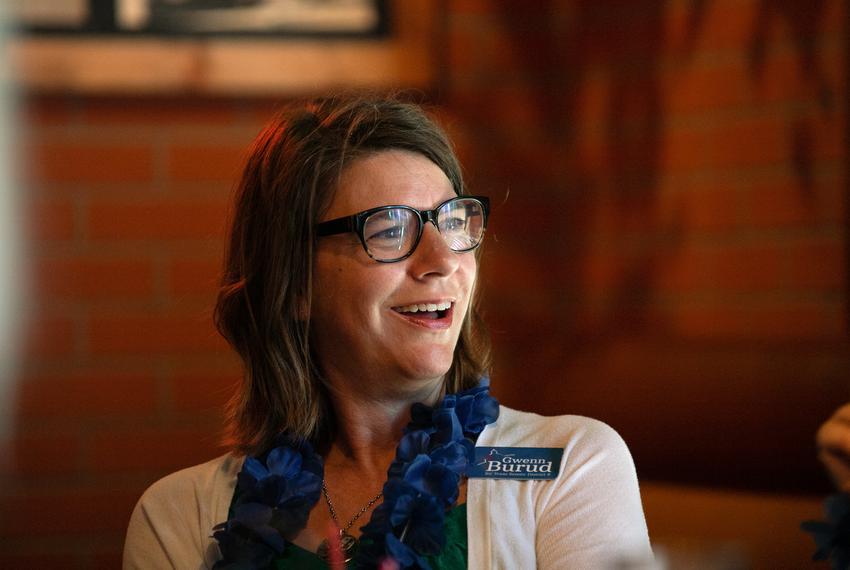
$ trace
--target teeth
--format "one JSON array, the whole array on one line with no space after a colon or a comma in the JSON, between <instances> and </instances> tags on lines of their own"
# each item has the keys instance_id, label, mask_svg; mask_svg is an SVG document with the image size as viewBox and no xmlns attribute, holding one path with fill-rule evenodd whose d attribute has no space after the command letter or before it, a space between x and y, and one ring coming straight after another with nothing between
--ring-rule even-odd
<instances>
[{"instance_id":1,"label":"teeth","mask_svg":"<svg viewBox=\"0 0 850 570\"><path fill-rule=\"evenodd\" d=\"M402 312L416 313L420 311L425 312L430 312L448 310L451 306L453 302L447 301L436 303L413 304L406 306L396 308L397 311Z\"/></svg>"}]
</instances>

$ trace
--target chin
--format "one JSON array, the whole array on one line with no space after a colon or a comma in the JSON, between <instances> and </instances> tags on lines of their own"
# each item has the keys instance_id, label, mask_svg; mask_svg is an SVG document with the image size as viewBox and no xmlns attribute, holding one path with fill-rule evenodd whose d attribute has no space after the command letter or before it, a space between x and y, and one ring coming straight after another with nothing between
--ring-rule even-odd
<instances>
[{"instance_id":1,"label":"chin","mask_svg":"<svg viewBox=\"0 0 850 570\"><path fill-rule=\"evenodd\" d=\"M407 351L407 355L398 355L402 359L397 363L403 376L425 380L430 379L443 378L452 366L454 359L454 345L432 345L424 350L421 344L415 350Z\"/></svg>"},{"instance_id":2,"label":"chin","mask_svg":"<svg viewBox=\"0 0 850 570\"><path fill-rule=\"evenodd\" d=\"M442 379L451 367L451 363L448 364L450 365L438 367L424 367L408 368L406 375L409 377L424 380L431 380Z\"/></svg>"},{"instance_id":3,"label":"chin","mask_svg":"<svg viewBox=\"0 0 850 570\"><path fill-rule=\"evenodd\" d=\"M453 350L447 357L443 355L439 358L434 358L419 360L409 360L404 368L407 373L406 375L412 378L431 379L442 378L451 368L453 361Z\"/></svg>"}]
</instances>

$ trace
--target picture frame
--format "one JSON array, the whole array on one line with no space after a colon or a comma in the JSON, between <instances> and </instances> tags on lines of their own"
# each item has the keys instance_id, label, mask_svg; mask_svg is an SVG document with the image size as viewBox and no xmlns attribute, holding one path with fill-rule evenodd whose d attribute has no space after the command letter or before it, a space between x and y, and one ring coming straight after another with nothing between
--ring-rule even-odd
<instances>
[{"instance_id":1,"label":"picture frame","mask_svg":"<svg viewBox=\"0 0 850 570\"><path fill-rule=\"evenodd\" d=\"M10 11L20 33L31 35L62 35L199 36L301 38L319 37L338 38L369 38L386 36L389 32L388 0L25 0L17 0Z\"/></svg>"}]
</instances>

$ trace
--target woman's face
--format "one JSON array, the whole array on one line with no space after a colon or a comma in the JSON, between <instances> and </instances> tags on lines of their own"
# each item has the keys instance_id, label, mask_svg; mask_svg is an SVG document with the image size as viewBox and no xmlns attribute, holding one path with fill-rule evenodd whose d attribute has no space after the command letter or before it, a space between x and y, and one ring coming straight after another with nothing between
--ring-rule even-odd
<instances>
[{"instance_id":1,"label":"woman's face","mask_svg":"<svg viewBox=\"0 0 850 570\"><path fill-rule=\"evenodd\" d=\"M319 238L315 260L311 317L312 339L322 369L328 378L362 377L392 382L398 379L438 380L448 371L476 278L477 265L474 252L456 253L450 250L432 223L424 226L421 242L411 256L396 263L380 263L369 258L354 232ZM356 160L344 170L332 203L322 221L353 214L370 208L387 205L407 205L422 210L428 210L455 196L451 183L439 167L420 154L390 149ZM411 305L451 303L451 308L436 319L423 318L423 313L410 312Z\"/></svg>"}]
</instances>

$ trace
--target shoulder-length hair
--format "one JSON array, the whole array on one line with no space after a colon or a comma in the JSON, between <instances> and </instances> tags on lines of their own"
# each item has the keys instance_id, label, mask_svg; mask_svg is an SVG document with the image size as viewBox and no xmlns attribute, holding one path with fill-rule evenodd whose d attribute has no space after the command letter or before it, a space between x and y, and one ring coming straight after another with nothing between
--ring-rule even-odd
<instances>
[{"instance_id":1,"label":"shoulder-length hair","mask_svg":"<svg viewBox=\"0 0 850 570\"><path fill-rule=\"evenodd\" d=\"M253 142L236 194L223 276L215 310L215 326L239 354L243 364L243 381L227 407L226 443L236 453L255 454L266 450L282 431L321 446L329 443L335 429L331 404L310 344L310 302L313 287L322 287L313 279L312 270L316 240L314 228L330 204L340 176L347 165L361 157L384 150L399 149L422 154L443 170L458 196L465 192L460 166L446 135L419 106L385 97L340 96L292 106L275 116ZM474 387L490 366L490 343L480 315L477 294L473 295L445 382L447 394Z\"/></svg>"}]
</instances>

